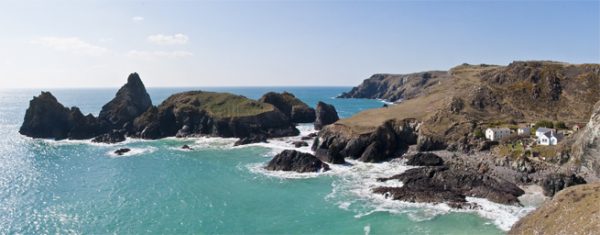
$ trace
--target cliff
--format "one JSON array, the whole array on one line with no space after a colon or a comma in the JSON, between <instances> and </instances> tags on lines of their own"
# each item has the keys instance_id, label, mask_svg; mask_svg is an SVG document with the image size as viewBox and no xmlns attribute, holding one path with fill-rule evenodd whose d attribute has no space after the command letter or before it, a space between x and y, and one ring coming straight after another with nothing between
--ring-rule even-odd
<instances>
[{"instance_id":1,"label":"cliff","mask_svg":"<svg viewBox=\"0 0 600 235\"><path fill-rule=\"evenodd\" d=\"M297 123L310 123L315 121L315 110L311 108L306 104L292 94L287 92L279 93L272 92L268 92L257 101L270 104L274 106L286 115L292 122Z\"/></svg>"}]
</instances>

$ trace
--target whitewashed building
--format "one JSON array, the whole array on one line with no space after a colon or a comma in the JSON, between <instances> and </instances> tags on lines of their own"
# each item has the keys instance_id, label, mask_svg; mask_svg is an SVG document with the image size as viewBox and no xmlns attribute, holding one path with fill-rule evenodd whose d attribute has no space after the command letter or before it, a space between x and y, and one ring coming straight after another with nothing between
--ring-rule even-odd
<instances>
[{"instance_id":1,"label":"whitewashed building","mask_svg":"<svg viewBox=\"0 0 600 235\"><path fill-rule=\"evenodd\" d=\"M530 135L531 131L532 130L528 127L521 127L517 129L517 134L520 135L525 136Z\"/></svg>"},{"instance_id":2,"label":"whitewashed building","mask_svg":"<svg viewBox=\"0 0 600 235\"><path fill-rule=\"evenodd\" d=\"M510 129L508 128L487 128L485 132L485 135L486 139L493 141L497 141L507 137L510 136Z\"/></svg>"},{"instance_id":3,"label":"whitewashed building","mask_svg":"<svg viewBox=\"0 0 600 235\"><path fill-rule=\"evenodd\" d=\"M557 133L553 130L551 130L539 136L537 142L541 145L555 145L557 144L563 139L564 135L560 133Z\"/></svg>"},{"instance_id":4,"label":"whitewashed building","mask_svg":"<svg viewBox=\"0 0 600 235\"><path fill-rule=\"evenodd\" d=\"M535 134L536 138L539 138L545 134L545 133L550 132L555 132L555 130L550 128L540 127L537 129L536 130Z\"/></svg>"}]
</instances>

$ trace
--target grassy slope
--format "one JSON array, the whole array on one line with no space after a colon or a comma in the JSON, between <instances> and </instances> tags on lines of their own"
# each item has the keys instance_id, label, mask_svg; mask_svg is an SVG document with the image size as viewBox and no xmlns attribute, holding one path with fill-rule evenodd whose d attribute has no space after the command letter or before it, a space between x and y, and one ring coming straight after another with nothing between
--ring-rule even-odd
<instances>
[{"instance_id":1,"label":"grassy slope","mask_svg":"<svg viewBox=\"0 0 600 235\"><path fill-rule=\"evenodd\" d=\"M589 184L574 186L561 191L551 200L546 202L539 208L522 219L514 225L509 234L597 234L600 230L600 183Z\"/></svg>"},{"instance_id":2,"label":"grassy slope","mask_svg":"<svg viewBox=\"0 0 600 235\"><path fill-rule=\"evenodd\" d=\"M201 91L191 91L182 93L174 94L162 103L161 106L175 105L175 109L185 109L183 108L201 109L206 110L211 116L220 118L227 117L236 117L251 116L275 110L273 106L269 104L263 103L241 96L228 93L207 92Z\"/></svg>"}]
</instances>

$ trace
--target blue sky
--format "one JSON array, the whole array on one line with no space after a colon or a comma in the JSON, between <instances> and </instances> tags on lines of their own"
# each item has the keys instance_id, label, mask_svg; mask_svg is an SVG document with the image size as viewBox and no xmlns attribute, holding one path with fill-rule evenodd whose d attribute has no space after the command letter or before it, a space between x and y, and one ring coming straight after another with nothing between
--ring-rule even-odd
<instances>
[{"instance_id":1,"label":"blue sky","mask_svg":"<svg viewBox=\"0 0 600 235\"><path fill-rule=\"evenodd\" d=\"M554 60L575 63L600 63L600 1L388 1L384 2L310 1L211 2L193 1L87 1L0 1L0 88L29 87L42 88L65 87L119 87L130 72L139 72L147 86L312 86L355 85L374 73L404 73L435 69L445 70L462 63L507 64L514 60Z\"/></svg>"}]
</instances>

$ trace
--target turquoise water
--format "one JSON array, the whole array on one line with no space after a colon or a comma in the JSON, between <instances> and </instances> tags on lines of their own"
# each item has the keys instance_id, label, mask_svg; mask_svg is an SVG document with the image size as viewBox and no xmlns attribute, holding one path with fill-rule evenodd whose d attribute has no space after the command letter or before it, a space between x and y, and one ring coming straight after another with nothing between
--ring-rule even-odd
<instances>
[{"instance_id":1,"label":"turquoise water","mask_svg":"<svg viewBox=\"0 0 600 235\"><path fill-rule=\"evenodd\" d=\"M155 141L131 140L116 146L91 144L86 141L61 141L33 140L19 135L18 130L30 99L39 94L39 90L1 90L0 96L0 233L40 234L45 233L101 234L108 233L133 234L143 233L160 234L444 234L500 234L498 215L473 212L453 212L442 206L420 205L387 201L369 194L369 184L374 184L376 175L389 175L404 169L399 163L369 164L353 162L353 166L336 166L331 173L302 175L264 172L260 168L279 148L287 148L285 139L273 141L270 145L258 145L235 148L231 147L234 140L215 138L185 139L167 139ZM331 98L350 88L207 88L206 90L227 91L255 98L268 91L290 91L309 104L314 106L318 100L334 104L343 118L362 110L383 105L375 100L348 100ZM114 96L116 89L67 90L53 89L53 93L63 104L79 106L83 112L97 114L103 104ZM174 92L188 90L193 88L170 88L166 89L148 89L155 105ZM124 145L134 150L130 156L116 157L109 153ZM194 151L182 151L177 148L186 143L194 147ZM308 132L311 127L303 125L302 130Z\"/></svg>"}]
</instances>

